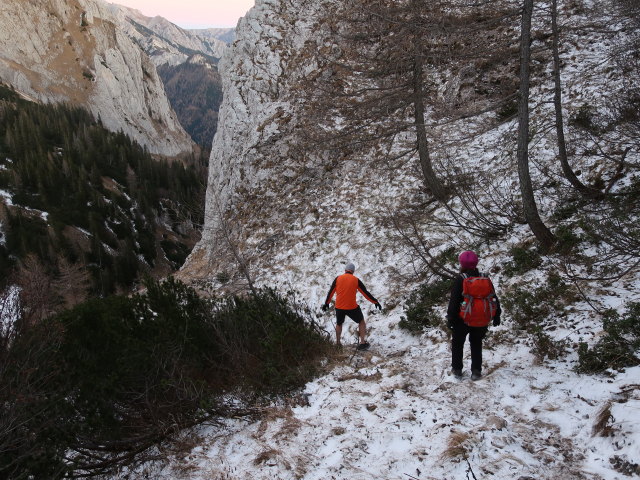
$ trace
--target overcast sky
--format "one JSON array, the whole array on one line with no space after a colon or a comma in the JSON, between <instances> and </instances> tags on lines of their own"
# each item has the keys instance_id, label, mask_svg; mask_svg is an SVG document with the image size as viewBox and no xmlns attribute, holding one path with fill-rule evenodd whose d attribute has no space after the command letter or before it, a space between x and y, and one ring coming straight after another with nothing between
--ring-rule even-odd
<instances>
[{"instance_id":1,"label":"overcast sky","mask_svg":"<svg viewBox=\"0 0 640 480\"><path fill-rule=\"evenodd\" d=\"M239 18L244 15L254 4L255 0L123 0L107 0L111 2L140 10L145 16L161 16L183 28L235 27Z\"/></svg>"}]
</instances>

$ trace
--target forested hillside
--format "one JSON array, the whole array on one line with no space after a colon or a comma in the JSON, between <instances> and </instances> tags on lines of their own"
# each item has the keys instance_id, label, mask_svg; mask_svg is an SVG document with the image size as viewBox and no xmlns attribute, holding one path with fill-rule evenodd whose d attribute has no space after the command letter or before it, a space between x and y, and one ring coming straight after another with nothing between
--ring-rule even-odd
<instances>
[{"instance_id":1,"label":"forested hillside","mask_svg":"<svg viewBox=\"0 0 640 480\"><path fill-rule=\"evenodd\" d=\"M220 76L216 65L211 64L202 56L200 62L196 59L183 64L175 65L164 64L157 67L158 72L165 86L166 94L182 125L196 143L209 151L218 123L218 112L222 98L222 88Z\"/></svg>"},{"instance_id":2,"label":"forested hillside","mask_svg":"<svg viewBox=\"0 0 640 480\"><path fill-rule=\"evenodd\" d=\"M45 275L55 287L57 279L78 291L77 296L102 295L129 290L145 274L166 275L181 265L197 237L197 227L202 220L201 203L203 196L203 165L193 158L180 162L155 159L145 150L123 134L109 132L84 109L60 105L41 105L22 100L10 89L2 87L0 93L0 174L2 242L0 246L0 277L6 281L13 274L24 280L29 277ZM62 281L72 270L77 281ZM50 291L53 304L59 291Z\"/></svg>"}]
</instances>

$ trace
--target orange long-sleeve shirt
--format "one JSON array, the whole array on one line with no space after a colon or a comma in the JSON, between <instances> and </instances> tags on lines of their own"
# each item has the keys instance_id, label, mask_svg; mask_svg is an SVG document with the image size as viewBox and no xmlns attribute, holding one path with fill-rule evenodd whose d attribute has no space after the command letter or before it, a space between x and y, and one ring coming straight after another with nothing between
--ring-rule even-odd
<instances>
[{"instance_id":1,"label":"orange long-sleeve shirt","mask_svg":"<svg viewBox=\"0 0 640 480\"><path fill-rule=\"evenodd\" d=\"M357 308L358 304L356 300L356 295L358 291L369 301L375 304L379 302L369 293L364 285L356 276L349 272L347 272L334 279L325 302L328 305L331 301L335 293L336 297L335 309L351 310Z\"/></svg>"}]
</instances>

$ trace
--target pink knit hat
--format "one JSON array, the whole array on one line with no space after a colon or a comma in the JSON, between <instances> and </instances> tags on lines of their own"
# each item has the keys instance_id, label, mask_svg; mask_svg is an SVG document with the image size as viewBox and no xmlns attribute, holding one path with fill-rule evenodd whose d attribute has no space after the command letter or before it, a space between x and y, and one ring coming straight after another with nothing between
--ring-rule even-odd
<instances>
[{"instance_id":1,"label":"pink knit hat","mask_svg":"<svg viewBox=\"0 0 640 480\"><path fill-rule=\"evenodd\" d=\"M462 252L459 256L459 263L463 269L471 269L476 268L479 260L477 254L471 250Z\"/></svg>"}]
</instances>

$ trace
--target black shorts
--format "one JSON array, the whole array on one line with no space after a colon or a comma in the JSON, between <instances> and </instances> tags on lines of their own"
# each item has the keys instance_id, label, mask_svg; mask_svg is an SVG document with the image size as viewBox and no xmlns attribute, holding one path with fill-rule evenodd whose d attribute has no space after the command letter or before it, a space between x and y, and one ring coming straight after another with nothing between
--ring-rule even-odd
<instances>
[{"instance_id":1,"label":"black shorts","mask_svg":"<svg viewBox=\"0 0 640 480\"><path fill-rule=\"evenodd\" d=\"M355 322L359 324L359 323L365 319L362 312L360 306L359 306L354 309L349 310L341 309L336 309L336 319L338 325L342 325L345 320L345 316L347 316Z\"/></svg>"}]
</instances>

